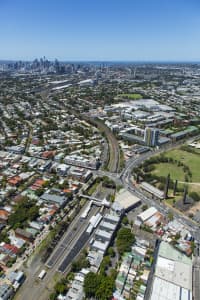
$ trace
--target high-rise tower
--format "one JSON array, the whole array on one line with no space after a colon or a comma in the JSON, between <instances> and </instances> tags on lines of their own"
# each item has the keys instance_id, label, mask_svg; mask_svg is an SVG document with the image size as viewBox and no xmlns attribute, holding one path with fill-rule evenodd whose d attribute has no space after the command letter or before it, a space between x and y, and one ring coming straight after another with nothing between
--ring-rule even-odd
<instances>
[{"instance_id":1,"label":"high-rise tower","mask_svg":"<svg viewBox=\"0 0 200 300\"><path fill-rule=\"evenodd\" d=\"M158 145L159 131L159 129L155 128L146 127L144 133L144 141L147 146L154 147Z\"/></svg>"}]
</instances>

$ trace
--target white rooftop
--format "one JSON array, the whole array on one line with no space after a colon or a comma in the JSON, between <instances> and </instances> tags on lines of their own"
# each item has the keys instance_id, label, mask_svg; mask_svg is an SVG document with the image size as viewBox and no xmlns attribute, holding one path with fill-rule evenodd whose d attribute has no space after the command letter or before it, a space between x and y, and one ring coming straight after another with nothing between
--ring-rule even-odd
<instances>
[{"instance_id":1,"label":"white rooftop","mask_svg":"<svg viewBox=\"0 0 200 300\"><path fill-rule=\"evenodd\" d=\"M188 289L192 290L192 266L190 265L168 259L162 257L158 257L156 269L155 274L158 277L167 281L175 284L186 289Z\"/></svg>"},{"instance_id":2,"label":"white rooftop","mask_svg":"<svg viewBox=\"0 0 200 300\"><path fill-rule=\"evenodd\" d=\"M119 191L116 196L115 201L116 202L125 210L127 210L129 209L141 201L138 197L132 194L127 190L123 189L124 190Z\"/></svg>"},{"instance_id":3,"label":"white rooftop","mask_svg":"<svg viewBox=\"0 0 200 300\"><path fill-rule=\"evenodd\" d=\"M138 215L138 218L144 222L146 221L156 213L157 213L158 210L154 207L151 207L149 208L143 212Z\"/></svg>"},{"instance_id":4,"label":"white rooftop","mask_svg":"<svg viewBox=\"0 0 200 300\"><path fill-rule=\"evenodd\" d=\"M180 287L174 284L161 279L155 276L153 284L153 288L150 300L192 300L192 294L189 290L180 288Z\"/></svg>"},{"instance_id":5,"label":"white rooftop","mask_svg":"<svg viewBox=\"0 0 200 300\"><path fill-rule=\"evenodd\" d=\"M105 252L108 246L109 242L107 241L103 243L99 241L96 241L96 239L92 245L92 248L94 248L98 249L103 252Z\"/></svg>"}]
</instances>

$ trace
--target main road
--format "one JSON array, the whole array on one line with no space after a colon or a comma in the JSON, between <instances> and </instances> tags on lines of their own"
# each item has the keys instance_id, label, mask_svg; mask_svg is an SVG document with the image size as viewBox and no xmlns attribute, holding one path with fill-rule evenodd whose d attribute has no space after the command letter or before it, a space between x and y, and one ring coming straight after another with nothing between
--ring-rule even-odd
<instances>
[{"instance_id":1,"label":"main road","mask_svg":"<svg viewBox=\"0 0 200 300\"><path fill-rule=\"evenodd\" d=\"M176 144L174 145L170 145L166 148L162 149L159 149L153 152L149 152L134 158L129 161L120 176L120 178L124 187L128 189L131 193L137 196L145 203L151 206L153 206L157 208L162 214L167 215L170 209L169 207L168 207L163 203L158 200L155 200L151 198L146 196L138 187L134 186L133 185L132 176L132 172L133 168L140 166L142 162L156 154L161 153L167 150L175 148L179 145ZM182 213L172 208L171 209L173 212L174 218L176 219L187 228L192 233L196 240L200 242L200 237L199 226L192 220L187 217Z\"/></svg>"}]
</instances>

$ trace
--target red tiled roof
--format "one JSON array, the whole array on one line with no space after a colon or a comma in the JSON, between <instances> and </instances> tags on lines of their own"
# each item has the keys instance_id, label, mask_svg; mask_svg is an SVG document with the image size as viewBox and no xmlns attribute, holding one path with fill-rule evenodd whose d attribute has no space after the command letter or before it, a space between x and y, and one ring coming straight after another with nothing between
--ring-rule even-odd
<instances>
[{"instance_id":1,"label":"red tiled roof","mask_svg":"<svg viewBox=\"0 0 200 300\"><path fill-rule=\"evenodd\" d=\"M4 244L3 247L9 250L10 250L15 254L16 254L20 251L19 250L16 246L8 244Z\"/></svg>"},{"instance_id":2,"label":"red tiled roof","mask_svg":"<svg viewBox=\"0 0 200 300\"><path fill-rule=\"evenodd\" d=\"M53 215L55 214L57 210L53 209L49 211L48 214L52 216Z\"/></svg>"},{"instance_id":3,"label":"red tiled roof","mask_svg":"<svg viewBox=\"0 0 200 300\"><path fill-rule=\"evenodd\" d=\"M45 151L44 153L43 151L42 157L45 158L50 158L54 156L55 155L55 151Z\"/></svg>"},{"instance_id":4,"label":"red tiled roof","mask_svg":"<svg viewBox=\"0 0 200 300\"><path fill-rule=\"evenodd\" d=\"M17 176L13 176L15 177L10 177L12 178L8 179L8 183L14 185L15 185L21 182L22 181L21 177Z\"/></svg>"},{"instance_id":5,"label":"red tiled roof","mask_svg":"<svg viewBox=\"0 0 200 300\"><path fill-rule=\"evenodd\" d=\"M9 213L8 212L4 210L0 210L0 219L5 220L7 220L9 215Z\"/></svg>"},{"instance_id":6,"label":"red tiled roof","mask_svg":"<svg viewBox=\"0 0 200 300\"><path fill-rule=\"evenodd\" d=\"M63 192L66 193L71 193L73 191L70 189L64 189Z\"/></svg>"},{"instance_id":7,"label":"red tiled roof","mask_svg":"<svg viewBox=\"0 0 200 300\"><path fill-rule=\"evenodd\" d=\"M41 187L45 182L45 180L41 179L37 179L34 183L34 184L32 185Z\"/></svg>"}]
</instances>

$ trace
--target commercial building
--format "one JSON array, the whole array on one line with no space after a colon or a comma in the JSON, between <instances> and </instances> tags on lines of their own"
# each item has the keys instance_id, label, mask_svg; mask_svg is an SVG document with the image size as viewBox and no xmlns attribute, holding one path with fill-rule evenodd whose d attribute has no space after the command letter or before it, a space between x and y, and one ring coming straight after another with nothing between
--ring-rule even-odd
<instances>
[{"instance_id":1,"label":"commercial building","mask_svg":"<svg viewBox=\"0 0 200 300\"><path fill-rule=\"evenodd\" d=\"M177 132L173 134L170 135L172 136L170 136L173 141L175 141L179 140L188 136L190 136L198 132L198 128L194 126L189 126L188 128L182 131Z\"/></svg>"},{"instance_id":2,"label":"commercial building","mask_svg":"<svg viewBox=\"0 0 200 300\"><path fill-rule=\"evenodd\" d=\"M103 255L106 251L108 247L109 243L109 241L105 241L103 242L95 240L93 244L92 245L91 249L94 250L99 251L97 252L102 252Z\"/></svg>"},{"instance_id":3,"label":"commercial building","mask_svg":"<svg viewBox=\"0 0 200 300\"><path fill-rule=\"evenodd\" d=\"M115 231L117 226L111 223L107 222L103 220L102 221L99 226L100 229L110 232L114 232Z\"/></svg>"},{"instance_id":4,"label":"commercial building","mask_svg":"<svg viewBox=\"0 0 200 300\"><path fill-rule=\"evenodd\" d=\"M113 213L107 213L102 220L99 217L97 222L94 223L98 225L98 228L93 238L90 243L90 250L88 254L88 259L90 263L90 270L94 272L97 272L103 259L103 255L105 254L108 247L112 240L114 234L118 226L120 220L120 216L119 216L115 213L111 212ZM90 231L90 225L86 231ZM99 224L100 219L101 223ZM97 218L99 214L97 214Z\"/></svg>"},{"instance_id":5,"label":"commercial building","mask_svg":"<svg viewBox=\"0 0 200 300\"><path fill-rule=\"evenodd\" d=\"M159 130L156 128L154 128L146 127L144 133L144 137L145 145L152 147L154 147L158 145L159 139Z\"/></svg>"},{"instance_id":6,"label":"commercial building","mask_svg":"<svg viewBox=\"0 0 200 300\"><path fill-rule=\"evenodd\" d=\"M104 217L104 219L107 223L108 222L112 224L116 224L114 225L118 224L119 220L119 216L110 214L107 213Z\"/></svg>"},{"instance_id":7,"label":"commercial building","mask_svg":"<svg viewBox=\"0 0 200 300\"><path fill-rule=\"evenodd\" d=\"M137 216L137 220L141 222L142 223L144 223L145 222L158 212L158 211L155 207L151 207L149 208L143 212L141 213Z\"/></svg>"},{"instance_id":8,"label":"commercial building","mask_svg":"<svg viewBox=\"0 0 200 300\"><path fill-rule=\"evenodd\" d=\"M49 193L45 192L42 196L41 194L40 200L43 202L52 203L59 205L57 206L62 206L67 202L67 198L64 196L58 195L54 193Z\"/></svg>"},{"instance_id":9,"label":"commercial building","mask_svg":"<svg viewBox=\"0 0 200 300\"><path fill-rule=\"evenodd\" d=\"M90 250L88 254L87 259L89 260L90 264L90 270L95 273L97 272L103 259L103 253L98 251Z\"/></svg>"},{"instance_id":10,"label":"commercial building","mask_svg":"<svg viewBox=\"0 0 200 300\"><path fill-rule=\"evenodd\" d=\"M159 249L157 258L155 266L155 270L152 287L151 286L150 300L192 300L192 260L186 256L175 249L169 244L165 242L161 242Z\"/></svg>"},{"instance_id":11,"label":"commercial building","mask_svg":"<svg viewBox=\"0 0 200 300\"><path fill-rule=\"evenodd\" d=\"M121 131L120 136L122 136L122 138L129 141L138 143L139 144L148 146L153 147L159 145L160 141L159 136L160 130L156 128L148 127L144 128L146 129L142 129L140 128L135 126L125 130Z\"/></svg>"},{"instance_id":12,"label":"commercial building","mask_svg":"<svg viewBox=\"0 0 200 300\"><path fill-rule=\"evenodd\" d=\"M64 162L69 165L71 165L85 168L90 169L97 170L100 165L100 161L97 159L92 159L89 157L85 157L78 155L69 155L64 158Z\"/></svg>"},{"instance_id":13,"label":"commercial building","mask_svg":"<svg viewBox=\"0 0 200 300\"><path fill-rule=\"evenodd\" d=\"M103 242L110 241L112 237L112 233L98 229L95 234L95 239L98 240L102 241Z\"/></svg>"},{"instance_id":14,"label":"commercial building","mask_svg":"<svg viewBox=\"0 0 200 300\"><path fill-rule=\"evenodd\" d=\"M146 182L142 182L140 185L141 188L157 198L161 200L165 198L164 194L165 193L152 185Z\"/></svg>"},{"instance_id":15,"label":"commercial building","mask_svg":"<svg viewBox=\"0 0 200 300\"><path fill-rule=\"evenodd\" d=\"M123 211L127 212L132 209L136 207L141 204L141 199L134 195L129 192L128 190L123 189L119 191L116 196L115 201L112 206L112 209L118 212L123 212Z\"/></svg>"}]
</instances>

